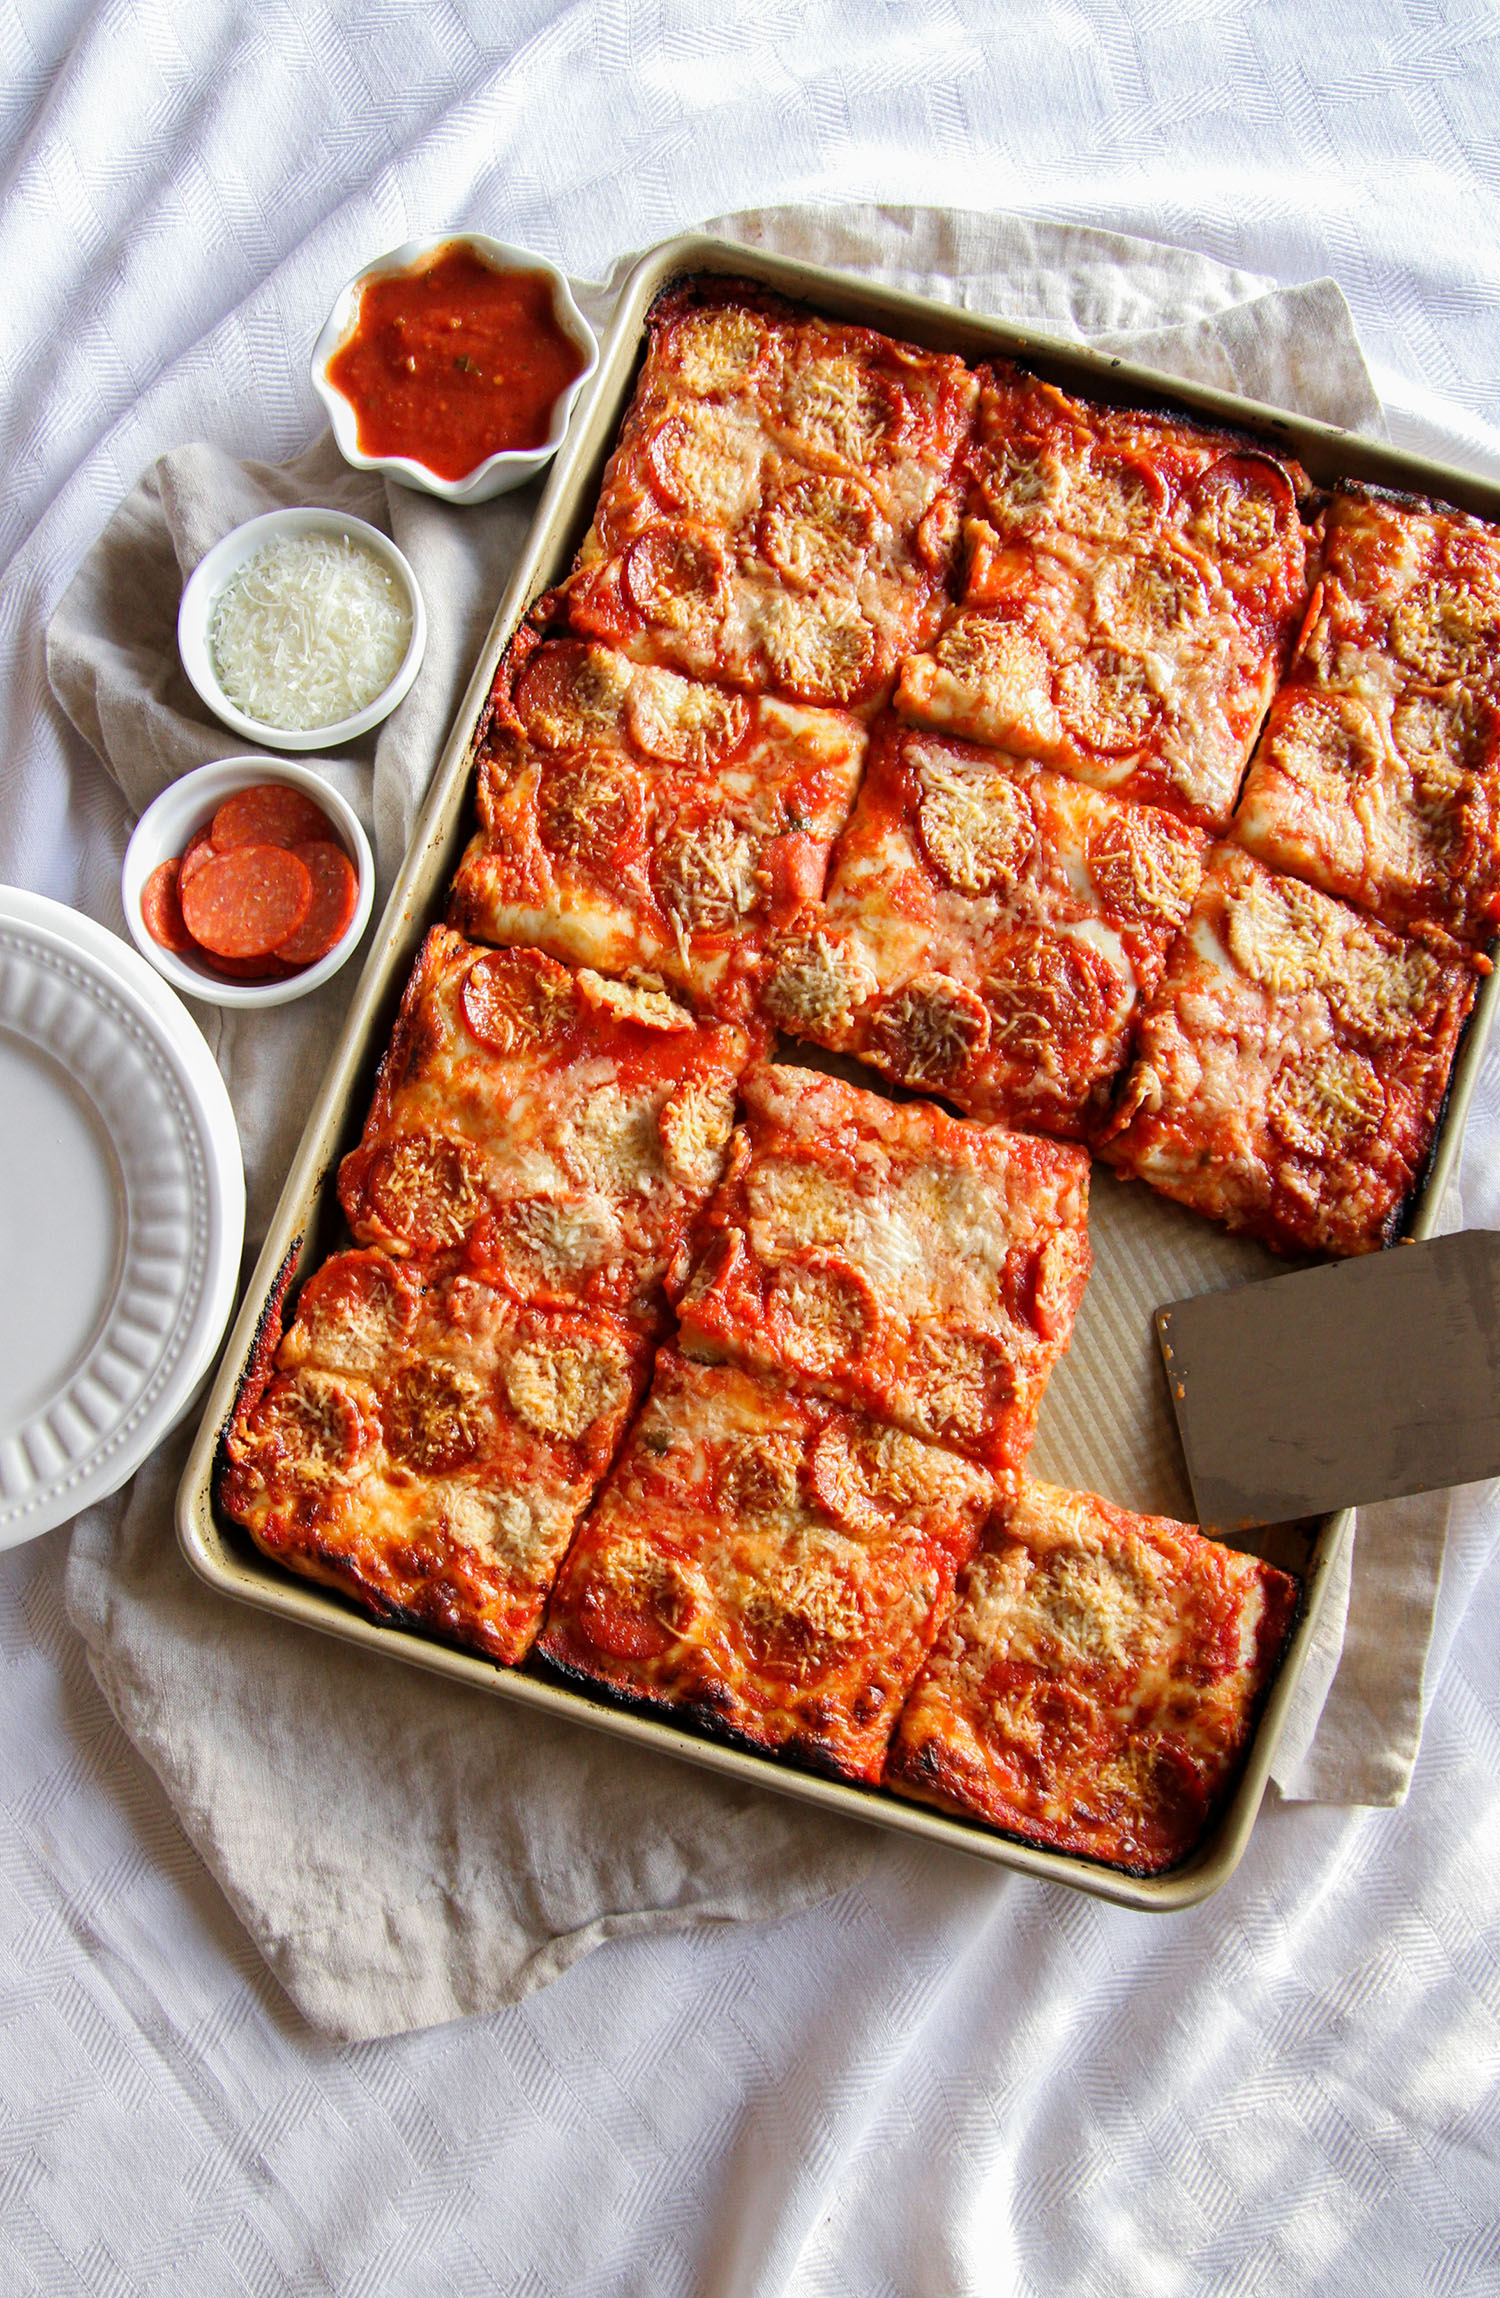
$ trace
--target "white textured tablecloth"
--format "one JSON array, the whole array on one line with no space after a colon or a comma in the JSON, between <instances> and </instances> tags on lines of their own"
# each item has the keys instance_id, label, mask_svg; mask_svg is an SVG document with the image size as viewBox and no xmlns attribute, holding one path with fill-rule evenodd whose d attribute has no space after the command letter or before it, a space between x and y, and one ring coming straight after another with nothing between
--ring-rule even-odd
<instances>
[{"instance_id":1,"label":"white textured tablecloth","mask_svg":"<svg viewBox=\"0 0 1500 2298\"><path fill-rule=\"evenodd\" d=\"M0 1561L0 2290L786 2294L1435 2292L1500 2291L1500 1882L1494 1493L1457 1500L1428 1676L1429 1721L1410 1799L1399 1812L1363 1814L1271 1803L1234 1883L1193 1915L1150 1919L885 1843L869 1877L828 1906L775 1925L606 1947L526 2005L396 2042L338 2047L303 2028L261 1966L97 1695L61 1608L62 1534ZM0 408L4 770L0 873L115 920L124 819L110 786L45 698L39 636L79 557L147 462L186 437L283 459L316 427L304 349L334 287L370 250L442 222L478 224L598 277L616 254L714 212L773 199L882 198L1026 209L1144 234L1289 283L1332 272L1351 301L1398 439L1500 470L1500 222L1494 196L1500 61L1493 8L1161 2L1152 8L606 7L194 8L33 4L0 8ZM1500 1226L1500 1093L1492 1062L1470 1134L1465 1216Z\"/></svg>"}]
</instances>

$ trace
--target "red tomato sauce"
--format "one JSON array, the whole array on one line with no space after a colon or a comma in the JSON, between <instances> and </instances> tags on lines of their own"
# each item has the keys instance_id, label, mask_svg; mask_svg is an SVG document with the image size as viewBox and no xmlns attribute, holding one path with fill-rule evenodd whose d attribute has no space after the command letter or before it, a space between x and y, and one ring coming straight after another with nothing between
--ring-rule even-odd
<instances>
[{"instance_id":1,"label":"red tomato sauce","mask_svg":"<svg viewBox=\"0 0 1500 2298\"><path fill-rule=\"evenodd\" d=\"M441 479L461 480L494 452L535 449L546 442L555 401L586 365L584 354L563 332L554 316L551 281L543 272L496 270L455 241L417 272L374 279L363 288L355 331L331 359L326 374L355 408L358 448L371 456L403 455L419 462Z\"/></svg>"}]
</instances>

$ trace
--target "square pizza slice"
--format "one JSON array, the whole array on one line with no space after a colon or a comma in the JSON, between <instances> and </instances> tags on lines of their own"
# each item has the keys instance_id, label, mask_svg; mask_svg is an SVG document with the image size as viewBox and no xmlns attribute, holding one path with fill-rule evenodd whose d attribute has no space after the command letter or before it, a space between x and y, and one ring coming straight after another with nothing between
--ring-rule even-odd
<instances>
[{"instance_id":1,"label":"square pizza slice","mask_svg":"<svg viewBox=\"0 0 1500 2298\"><path fill-rule=\"evenodd\" d=\"M578 1521L609 1466L649 1373L650 1337L618 1318L594 1312L537 1310L459 1271L431 1277L374 1249L336 1254L307 1281L279 1347L270 1340L239 1401L220 1463L219 1502L267 1554L293 1571L338 1588L382 1621L415 1626L510 1665L522 1660L537 1632L550 1585Z\"/></svg>"},{"instance_id":2,"label":"square pizza slice","mask_svg":"<svg viewBox=\"0 0 1500 2298\"><path fill-rule=\"evenodd\" d=\"M339 1197L354 1237L403 1257L461 1256L473 1271L539 1307L591 1306L656 1321L665 1313L664 1284L679 1269L688 1224L718 1179L733 1120L736 1078L752 1050L749 1034L728 1024L701 1024L664 992L565 967L537 950L480 950L446 926L430 931L406 991L361 1141L340 1166Z\"/></svg>"},{"instance_id":3,"label":"square pizza slice","mask_svg":"<svg viewBox=\"0 0 1500 2298\"><path fill-rule=\"evenodd\" d=\"M742 1084L744 1123L734 1138L725 1179L698 1226L699 1258L679 1305L682 1348L694 1356L731 1359L963 1451L1001 1476L1017 1469L1030 1446L1047 1378L1066 1347L1090 1266L1087 1224L1089 1157L1077 1147L963 1122L919 1100L902 1105L810 1069L769 1065L750 1070Z\"/></svg>"},{"instance_id":4,"label":"square pizza slice","mask_svg":"<svg viewBox=\"0 0 1500 2298\"><path fill-rule=\"evenodd\" d=\"M1169 1197L1288 1252L1361 1253L1389 1242L1430 1149L1462 1024L1474 997L1477 962L1456 944L1403 939L1295 879L1279 877L1234 846L1215 847L1195 904L1139 1028L1135 1058L1096 1148L1102 1158Z\"/></svg>"},{"instance_id":5,"label":"square pizza slice","mask_svg":"<svg viewBox=\"0 0 1500 2298\"><path fill-rule=\"evenodd\" d=\"M1327 515L1323 573L1317 606L1287 683L1278 695L1245 784L1231 836L1261 860L1368 911L1399 931L1434 924L1468 940L1486 939L1500 922L1500 531L1485 521L1424 501L1350 487L1336 492Z\"/></svg>"},{"instance_id":6,"label":"square pizza slice","mask_svg":"<svg viewBox=\"0 0 1500 2298\"><path fill-rule=\"evenodd\" d=\"M1298 504L1308 484L1299 467L1234 434L1214 432L1165 414L1086 403L1000 362L984 371L978 442L969 459L971 514L965 525L967 568L962 605L933 647L903 666L895 707L910 720L1033 760L1120 794L1163 806L1210 830L1228 827L1252 745L1306 609L1308 534Z\"/></svg>"},{"instance_id":7,"label":"square pizza slice","mask_svg":"<svg viewBox=\"0 0 1500 2298\"><path fill-rule=\"evenodd\" d=\"M653 307L646 364L605 478L595 519L565 590L571 625L648 662L813 704L858 704L888 693L901 657L935 637L946 605L958 524L954 463L969 434L978 386L961 360L815 317L741 282L702 279L674 289Z\"/></svg>"},{"instance_id":8,"label":"square pizza slice","mask_svg":"<svg viewBox=\"0 0 1500 2298\"><path fill-rule=\"evenodd\" d=\"M1193 1527L1160 1517L1138 1516L1097 1497L1028 1482L1009 1518L993 1529L959 1584L958 1600L914 1686L892 1741L885 1779L896 1790L1031 1841L1145 1874L1178 1866L1201 1843L1240 1771L1262 1698L1276 1671L1301 1596L1297 1582L1265 1563L1212 1543Z\"/></svg>"},{"instance_id":9,"label":"square pizza slice","mask_svg":"<svg viewBox=\"0 0 1500 2298\"><path fill-rule=\"evenodd\" d=\"M617 1467L568 1554L537 1649L552 1664L627 1699L672 1708L726 1736L856 1781L876 1781L893 1722L950 1601L957 1571L976 1546L996 1496L989 1477L950 1452L732 1365L698 1365L667 1349L658 1358L652 1389Z\"/></svg>"},{"instance_id":10,"label":"square pizza slice","mask_svg":"<svg viewBox=\"0 0 1500 2298\"><path fill-rule=\"evenodd\" d=\"M822 891L829 849L852 804L865 749L865 728L850 715L739 692L631 660L596 643L527 637L514 647L498 678L479 758L479 830L463 857L450 906L450 921L472 939L534 945L565 961L617 975L651 974L689 995L700 1008L729 1016L753 1010L768 937Z\"/></svg>"},{"instance_id":11,"label":"square pizza slice","mask_svg":"<svg viewBox=\"0 0 1500 2298\"><path fill-rule=\"evenodd\" d=\"M772 945L764 1006L781 1025L831 1049L852 1052L904 1086L938 1093L974 1117L1080 1139L1126 1060L1131 1024L1140 999L1154 988L1201 875L1207 836L1162 811L1124 801L1079 782L887 719L877 729L854 817L837 846L826 903L812 905Z\"/></svg>"}]
</instances>

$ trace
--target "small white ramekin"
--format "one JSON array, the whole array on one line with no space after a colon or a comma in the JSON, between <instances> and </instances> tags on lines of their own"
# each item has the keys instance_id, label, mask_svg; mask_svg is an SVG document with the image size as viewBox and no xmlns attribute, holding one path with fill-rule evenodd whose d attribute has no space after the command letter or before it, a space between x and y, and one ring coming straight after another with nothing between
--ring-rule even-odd
<instances>
[{"instance_id":1,"label":"small white ramekin","mask_svg":"<svg viewBox=\"0 0 1500 2298\"><path fill-rule=\"evenodd\" d=\"M562 443L576 398L596 370L599 355L596 339L573 299L565 275L546 258L478 233L445 233L401 245L365 267L342 288L314 349L311 379L327 409L340 452L354 468L378 471L403 484L459 506L481 503L520 486L543 469ZM463 246L496 270L539 272L551 282L554 316L563 332L585 356L585 367L557 398L547 440L537 449L496 452L459 481L444 480L411 456L367 456L358 446L356 416L350 403L328 379L328 364L355 328L363 286L371 279L420 271L431 258L449 245Z\"/></svg>"},{"instance_id":2,"label":"small white ramekin","mask_svg":"<svg viewBox=\"0 0 1500 2298\"><path fill-rule=\"evenodd\" d=\"M231 1009L270 1008L305 996L335 975L357 948L372 912L375 874L371 848L359 819L341 795L315 770L288 761L239 756L212 763L184 774L154 800L138 820L125 853L121 884L125 921L135 945L160 975L182 995ZM164 860L180 856L193 834L208 824L223 801L241 789L270 782L289 784L310 796L327 815L334 838L343 845L356 869L360 891L355 915L341 939L325 957L280 981L254 983L221 978L204 964L161 947L147 931L141 911L141 895L152 870Z\"/></svg>"},{"instance_id":3,"label":"small white ramekin","mask_svg":"<svg viewBox=\"0 0 1500 2298\"><path fill-rule=\"evenodd\" d=\"M373 526L353 516L322 508L287 508L262 515L234 529L209 550L185 585L178 616L178 646L185 672L203 702L222 723L245 738L285 752L340 748L372 729L394 710L412 686L422 661L427 633L425 609L412 567L390 538ZM409 600L412 635L395 677L365 709L331 725L299 731L273 727L243 713L224 692L214 668L210 639L215 605L242 568L267 544L311 534L348 538L367 550L389 569Z\"/></svg>"}]
</instances>

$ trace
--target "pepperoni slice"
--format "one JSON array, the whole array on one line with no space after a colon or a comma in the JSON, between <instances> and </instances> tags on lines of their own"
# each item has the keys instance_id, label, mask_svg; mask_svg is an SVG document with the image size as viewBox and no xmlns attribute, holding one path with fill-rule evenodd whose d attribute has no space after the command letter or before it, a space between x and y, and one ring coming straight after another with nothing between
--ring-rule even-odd
<instances>
[{"instance_id":1,"label":"pepperoni slice","mask_svg":"<svg viewBox=\"0 0 1500 2298\"><path fill-rule=\"evenodd\" d=\"M880 1307L870 1282L861 1270L834 1253L814 1249L789 1258L776 1269L768 1294L766 1322L775 1346L784 1351L794 1367L823 1375L848 1372L868 1353L880 1329Z\"/></svg>"},{"instance_id":2,"label":"pepperoni slice","mask_svg":"<svg viewBox=\"0 0 1500 2298\"><path fill-rule=\"evenodd\" d=\"M291 848L328 839L331 825L322 808L305 792L286 783L263 783L240 790L224 801L213 817L210 834L214 850L221 855L235 848L265 846Z\"/></svg>"},{"instance_id":3,"label":"pepperoni slice","mask_svg":"<svg viewBox=\"0 0 1500 2298\"><path fill-rule=\"evenodd\" d=\"M295 854L278 845L249 844L218 853L194 875L182 898L184 920L191 935L213 958L266 959L294 934L307 918L312 903L313 881L306 864Z\"/></svg>"},{"instance_id":4,"label":"pepperoni slice","mask_svg":"<svg viewBox=\"0 0 1500 2298\"><path fill-rule=\"evenodd\" d=\"M419 1361L402 1368L380 1393L381 1420L387 1450L393 1459L421 1475L446 1475L472 1460L481 1448L493 1418L480 1382L465 1371L443 1363Z\"/></svg>"},{"instance_id":5,"label":"pepperoni slice","mask_svg":"<svg viewBox=\"0 0 1500 2298\"><path fill-rule=\"evenodd\" d=\"M183 920L179 895L179 863L174 857L157 864L142 888L140 903L142 919L151 938L160 946L178 955L197 955L197 947Z\"/></svg>"},{"instance_id":6,"label":"pepperoni slice","mask_svg":"<svg viewBox=\"0 0 1500 2298\"><path fill-rule=\"evenodd\" d=\"M576 748L609 743L616 733L632 675L632 665L602 647L566 641L543 646L526 666L515 687L515 708L532 739L552 748Z\"/></svg>"},{"instance_id":7,"label":"pepperoni slice","mask_svg":"<svg viewBox=\"0 0 1500 2298\"><path fill-rule=\"evenodd\" d=\"M516 950L488 953L476 959L463 979L460 996L464 1018L475 1039L494 1052L507 1056L526 1047L548 1044L574 1016L576 1005L573 980L564 967L537 951Z\"/></svg>"},{"instance_id":8,"label":"pepperoni slice","mask_svg":"<svg viewBox=\"0 0 1500 2298\"><path fill-rule=\"evenodd\" d=\"M277 945L275 956L290 966L310 965L328 955L348 930L358 907L359 887L357 874L344 848L324 839L295 847L296 856L305 864L312 881L312 901L305 920L285 942Z\"/></svg>"},{"instance_id":9,"label":"pepperoni slice","mask_svg":"<svg viewBox=\"0 0 1500 2298\"><path fill-rule=\"evenodd\" d=\"M378 1433L358 1399L335 1381L315 1375L308 1376L277 1374L256 1409L250 1425L262 1472L272 1484L310 1480L344 1485L357 1477Z\"/></svg>"},{"instance_id":10,"label":"pepperoni slice","mask_svg":"<svg viewBox=\"0 0 1500 2298\"><path fill-rule=\"evenodd\" d=\"M674 1637L651 1613L630 1607L606 1588L594 1583L588 1586L579 1605L578 1629L596 1648L613 1657L646 1661L659 1657L670 1648Z\"/></svg>"},{"instance_id":11,"label":"pepperoni slice","mask_svg":"<svg viewBox=\"0 0 1500 2298\"><path fill-rule=\"evenodd\" d=\"M714 541L663 521L646 529L631 545L623 563L623 583L635 608L647 621L673 629L685 629L718 619L723 610L726 575L724 558Z\"/></svg>"},{"instance_id":12,"label":"pepperoni slice","mask_svg":"<svg viewBox=\"0 0 1500 2298\"><path fill-rule=\"evenodd\" d=\"M386 1232L419 1250L430 1251L459 1245L481 1211L481 1192L472 1154L465 1144L435 1134L418 1132L402 1136L382 1151L369 1172L367 1196Z\"/></svg>"},{"instance_id":13,"label":"pepperoni slice","mask_svg":"<svg viewBox=\"0 0 1500 2298\"><path fill-rule=\"evenodd\" d=\"M1287 472L1271 458L1251 453L1237 453L1222 457L1197 479L1193 490L1190 524L1196 536L1235 561L1250 561L1269 551L1291 524L1295 513L1295 494Z\"/></svg>"},{"instance_id":14,"label":"pepperoni slice","mask_svg":"<svg viewBox=\"0 0 1500 2298\"><path fill-rule=\"evenodd\" d=\"M214 858L216 850L212 843L210 825L205 825L190 840L179 862L178 888L179 896L199 870Z\"/></svg>"},{"instance_id":15,"label":"pepperoni slice","mask_svg":"<svg viewBox=\"0 0 1500 2298\"><path fill-rule=\"evenodd\" d=\"M379 1368L415 1326L421 1297L418 1282L402 1265L373 1250L337 1254L310 1277L300 1294L294 1331L304 1353L314 1353L341 1369L367 1372Z\"/></svg>"}]
</instances>

